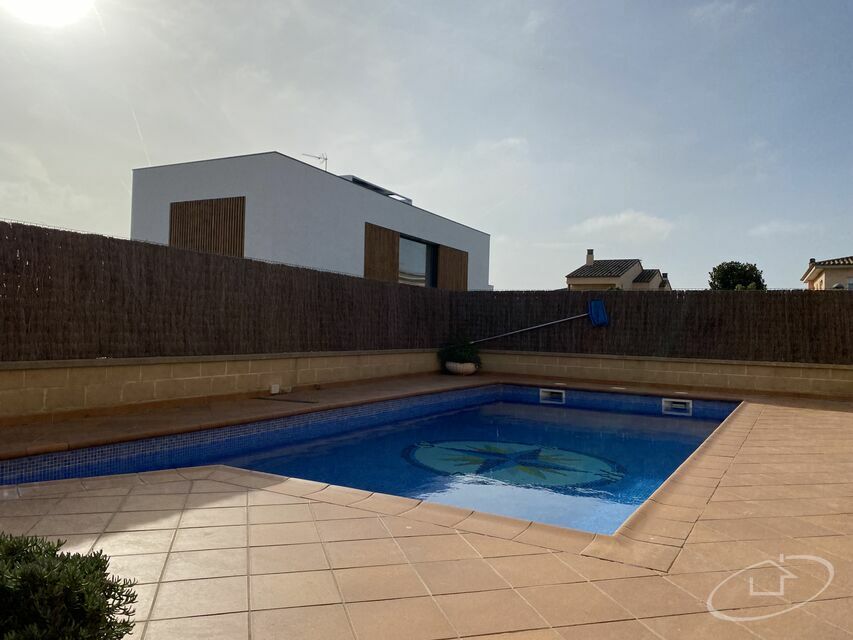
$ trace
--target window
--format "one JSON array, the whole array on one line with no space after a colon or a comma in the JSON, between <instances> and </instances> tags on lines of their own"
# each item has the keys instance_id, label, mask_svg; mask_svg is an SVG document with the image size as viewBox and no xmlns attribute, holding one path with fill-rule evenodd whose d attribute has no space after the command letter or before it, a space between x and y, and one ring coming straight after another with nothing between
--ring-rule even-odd
<instances>
[{"instance_id":1,"label":"window","mask_svg":"<svg viewBox=\"0 0 853 640\"><path fill-rule=\"evenodd\" d=\"M847 284L847 289L851 291L853 291L853 277L848 277Z\"/></svg>"},{"instance_id":2,"label":"window","mask_svg":"<svg viewBox=\"0 0 853 640\"><path fill-rule=\"evenodd\" d=\"M398 282L423 287L436 287L436 252L434 246L423 242L400 236L399 245L399 259Z\"/></svg>"},{"instance_id":3,"label":"window","mask_svg":"<svg viewBox=\"0 0 853 640\"><path fill-rule=\"evenodd\" d=\"M245 196L177 202L170 203L170 227L169 246L196 251L238 257L244 256L245 223Z\"/></svg>"}]
</instances>

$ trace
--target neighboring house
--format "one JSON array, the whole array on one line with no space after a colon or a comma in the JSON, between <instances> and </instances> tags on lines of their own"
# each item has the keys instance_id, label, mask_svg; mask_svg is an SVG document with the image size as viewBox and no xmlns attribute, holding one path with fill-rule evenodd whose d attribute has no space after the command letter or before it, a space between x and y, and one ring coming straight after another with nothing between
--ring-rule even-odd
<instances>
[{"instance_id":1,"label":"neighboring house","mask_svg":"<svg viewBox=\"0 0 853 640\"><path fill-rule=\"evenodd\" d=\"M809 290L847 289L853 292L853 256L817 261L814 257L810 259L808 267L801 280L806 283Z\"/></svg>"},{"instance_id":2,"label":"neighboring house","mask_svg":"<svg viewBox=\"0 0 853 640\"><path fill-rule=\"evenodd\" d=\"M668 278L668 274L657 269L644 269L639 259L613 259L603 260L595 259L593 249L588 249L585 264L567 275L566 280L568 289L577 291L618 289L625 290L652 291L671 291L672 288Z\"/></svg>"},{"instance_id":3,"label":"neighboring house","mask_svg":"<svg viewBox=\"0 0 853 640\"><path fill-rule=\"evenodd\" d=\"M133 174L131 237L192 250L272 261L389 281L459 290L489 288L490 235L412 205L412 200L354 176L338 176L277 152L265 153L136 169Z\"/></svg>"}]
</instances>

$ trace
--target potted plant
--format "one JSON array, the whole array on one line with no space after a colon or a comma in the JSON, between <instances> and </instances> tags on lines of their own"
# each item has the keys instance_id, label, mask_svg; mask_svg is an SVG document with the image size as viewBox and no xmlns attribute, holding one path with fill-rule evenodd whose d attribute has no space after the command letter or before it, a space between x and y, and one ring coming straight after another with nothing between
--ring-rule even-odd
<instances>
[{"instance_id":1,"label":"potted plant","mask_svg":"<svg viewBox=\"0 0 853 640\"><path fill-rule=\"evenodd\" d=\"M444 369L449 372L458 375L470 375L476 372L481 364L478 347L469 341L465 340L451 343L439 350L438 355L440 361Z\"/></svg>"}]
</instances>

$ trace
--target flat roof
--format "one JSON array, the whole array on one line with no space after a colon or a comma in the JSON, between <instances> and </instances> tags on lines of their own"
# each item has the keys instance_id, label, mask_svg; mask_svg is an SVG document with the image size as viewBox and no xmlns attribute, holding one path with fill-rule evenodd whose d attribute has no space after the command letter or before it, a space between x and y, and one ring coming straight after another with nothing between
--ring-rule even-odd
<instances>
[{"instance_id":1,"label":"flat roof","mask_svg":"<svg viewBox=\"0 0 853 640\"><path fill-rule=\"evenodd\" d=\"M134 168L133 172L187 165L230 160L240 160L255 157L273 155L298 163L332 178L336 179L363 190L375 193L378 197L382 197L404 206L410 207L427 214L466 228L489 237L489 233L417 206L410 202L406 202L382 193L373 189L367 188L348 178L356 176L341 176L327 171L311 164L277 151L267 151L254 153L171 163ZM360 178L355 178L367 185L373 184ZM388 193L404 198L404 197L389 191Z\"/></svg>"}]
</instances>

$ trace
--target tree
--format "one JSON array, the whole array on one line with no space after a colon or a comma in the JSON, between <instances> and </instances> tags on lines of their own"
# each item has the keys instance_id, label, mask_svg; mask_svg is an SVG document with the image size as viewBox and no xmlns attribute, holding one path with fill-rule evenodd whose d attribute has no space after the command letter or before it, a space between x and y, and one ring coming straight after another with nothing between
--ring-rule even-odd
<instances>
[{"instance_id":1,"label":"tree","mask_svg":"<svg viewBox=\"0 0 853 640\"><path fill-rule=\"evenodd\" d=\"M716 265L709 274L709 285L712 290L765 290L766 286L763 276L763 272L753 263L744 263L736 261L728 261Z\"/></svg>"}]
</instances>

